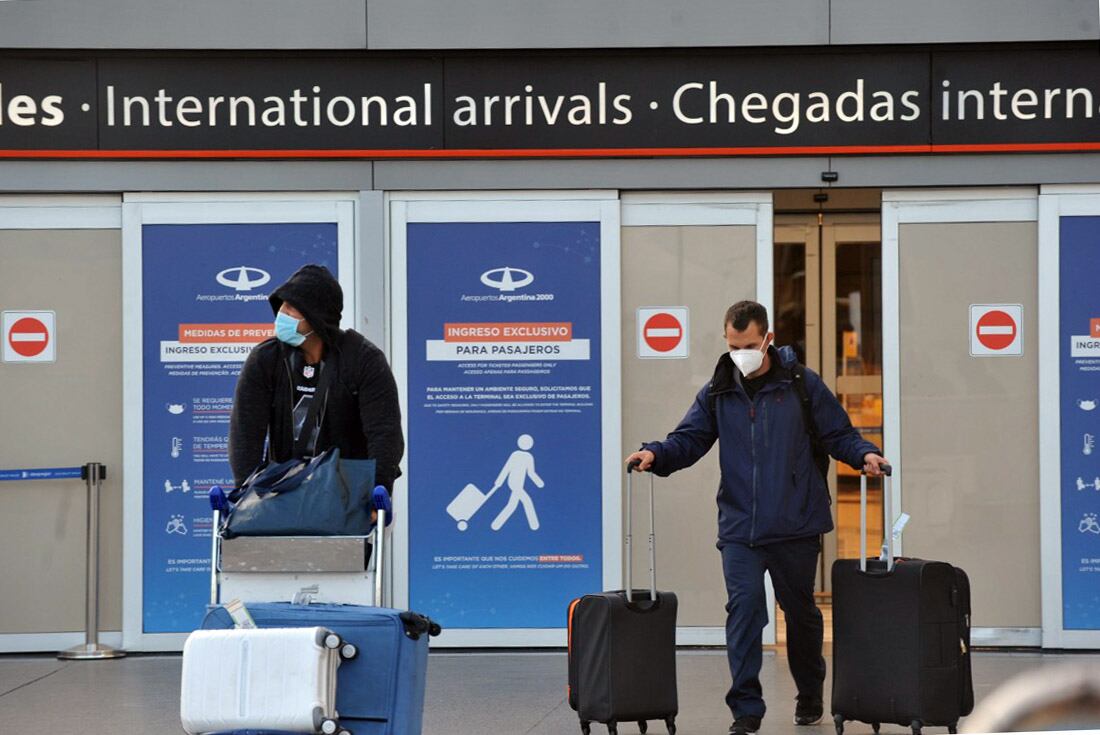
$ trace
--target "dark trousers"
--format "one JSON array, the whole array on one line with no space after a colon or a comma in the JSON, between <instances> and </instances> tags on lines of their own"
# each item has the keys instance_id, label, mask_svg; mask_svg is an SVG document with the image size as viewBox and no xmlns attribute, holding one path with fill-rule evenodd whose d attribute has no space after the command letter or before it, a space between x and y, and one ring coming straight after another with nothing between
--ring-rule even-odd
<instances>
[{"instance_id":1,"label":"dark trousers","mask_svg":"<svg viewBox=\"0 0 1100 735\"><path fill-rule=\"evenodd\" d=\"M766 710L759 678L762 661L762 632L768 621L764 581L765 570L770 573L777 601L785 614L788 661L800 698L822 698L826 667L822 653L824 624L813 595L820 541L817 536L753 547L744 544L726 543L720 547L728 598L726 629L727 652L732 681L726 700L735 717L746 715L762 717Z\"/></svg>"}]
</instances>

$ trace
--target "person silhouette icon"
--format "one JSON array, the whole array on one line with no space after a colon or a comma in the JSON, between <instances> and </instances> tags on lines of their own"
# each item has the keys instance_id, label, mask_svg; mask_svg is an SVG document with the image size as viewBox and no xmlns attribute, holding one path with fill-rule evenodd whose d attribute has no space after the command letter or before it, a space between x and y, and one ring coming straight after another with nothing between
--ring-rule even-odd
<instances>
[{"instance_id":1,"label":"person silhouette icon","mask_svg":"<svg viewBox=\"0 0 1100 735\"><path fill-rule=\"evenodd\" d=\"M529 434L523 434L517 439L518 450L512 453L501 470L491 490L490 494L507 482L511 495L507 504L492 522L491 527L493 531L499 531L522 503L530 530L535 531L539 530L539 521L533 501L525 488L525 483L528 478L539 488L544 488L544 481L536 474L534 457L530 451L534 445L534 440Z\"/></svg>"}]
</instances>

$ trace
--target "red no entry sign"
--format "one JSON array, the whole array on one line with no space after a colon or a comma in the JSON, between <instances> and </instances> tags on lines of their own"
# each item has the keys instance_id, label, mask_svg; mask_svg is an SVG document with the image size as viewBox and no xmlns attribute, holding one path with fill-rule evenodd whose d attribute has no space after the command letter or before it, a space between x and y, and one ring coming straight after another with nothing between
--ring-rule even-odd
<instances>
[{"instance_id":1,"label":"red no entry sign","mask_svg":"<svg viewBox=\"0 0 1100 735\"><path fill-rule=\"evenodd\" d=\"M24 357L35 357L44 352L49 342L50 336L46 325L40 320L30 317L24 317L13 324L8 335L8 340L11 347L16 353Z\"/></svg>"},{"instance_id":2,"label":"red no entry sign","mask_svg":"<svg viewBox=\"0 0 1100 735\"><path fill-rule=\"evenodd\" d=\"M1 341L3 362L53 362L56 358L55 313L45 311L5 311L0 318L2 325L2 334Z\"/></svg>"},{"instance_id":3,"label":"red no entry sign","mask_svg":"<svg viewBox=\"0 0 1100 735\"><path fill-rule=\"evenodd\" d=\"M684 358L688 356L688 309L684 307L646 307L638 310L637 328L638 332L638 356L642 358Z\"/></svg>"},{"instance_id":4,"label":"red no entry sign","mask_svg":"<svg viewBox=\"0 0 1100 735\"><path fill-rule=\"evenodd\" d=\"M980 343L987 348L993 350L1001 350L1007 348L1015 341L1018 326L1012 316L1003 311L995 310L987 312L979 319L976 327L977 337Z\"/></svg>"},{"instance_id":5,"label":"red no entry sign","mask_svg":"<svg viewBox=\"0 0 1100 735\"><path fill-rule=\"evenodd\" d=\"M677 318L670 313L659 313L649 317L644 326L644 339L649 347L658 352L668 352L673 350L679 345L683 338L683 326Z\"/></svg>"},{"instance_id":6,"label":"red no entry sign","mask_svg":"<svg viewBox=\"0 0 1100 735\"><path fill-rule=\"evenodd\" d=\"M975 356L1017 356L1022 354L1022 306L1013 304L971 305L971 354Z\"/></svg>"}]
</instances>

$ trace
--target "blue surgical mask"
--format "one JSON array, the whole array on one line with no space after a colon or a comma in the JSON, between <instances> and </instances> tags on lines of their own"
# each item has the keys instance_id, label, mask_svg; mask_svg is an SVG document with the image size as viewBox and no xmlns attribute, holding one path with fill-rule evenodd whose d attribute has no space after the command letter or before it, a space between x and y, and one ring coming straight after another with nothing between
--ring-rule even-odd
<instances>
[{"instance_id":1,"label":"blue surgical mask","mask_svg":"<svg viewBox=\"0 0 1100 735\"><path fill-rule=\"evenodd\" d=\"M298 332L298 326L301 320L296 319L280 311L276 317L274 324L276 337L281 341L293 347L299 347L304 343L308 335L304 335Z\"/></svg>"}]
</instances>

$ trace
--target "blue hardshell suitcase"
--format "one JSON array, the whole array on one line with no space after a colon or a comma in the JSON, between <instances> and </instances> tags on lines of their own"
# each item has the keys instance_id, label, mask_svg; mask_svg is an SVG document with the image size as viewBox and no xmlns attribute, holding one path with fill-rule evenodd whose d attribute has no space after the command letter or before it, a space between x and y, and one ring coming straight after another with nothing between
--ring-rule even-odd
<instances>
[{"instance_id":1,"label":"blue hardshell suitcase","mask_svg":"<svg viewBox=\"0 0 1100 735\"><path fill-rule=\"evenodd\" d=\"M339 666L336 705L341 726L355 735L421 735L428 657L428 636L439 633L439 627L423 616L387 608L331 604L249 603L246 607L259 628L296 627L325 627L338 634L344 641L357 647L359 655ZM203 620L203 629L226 629L234 627L234 622L225 607L213 607Z\"/></svg>"}]
</instances>

